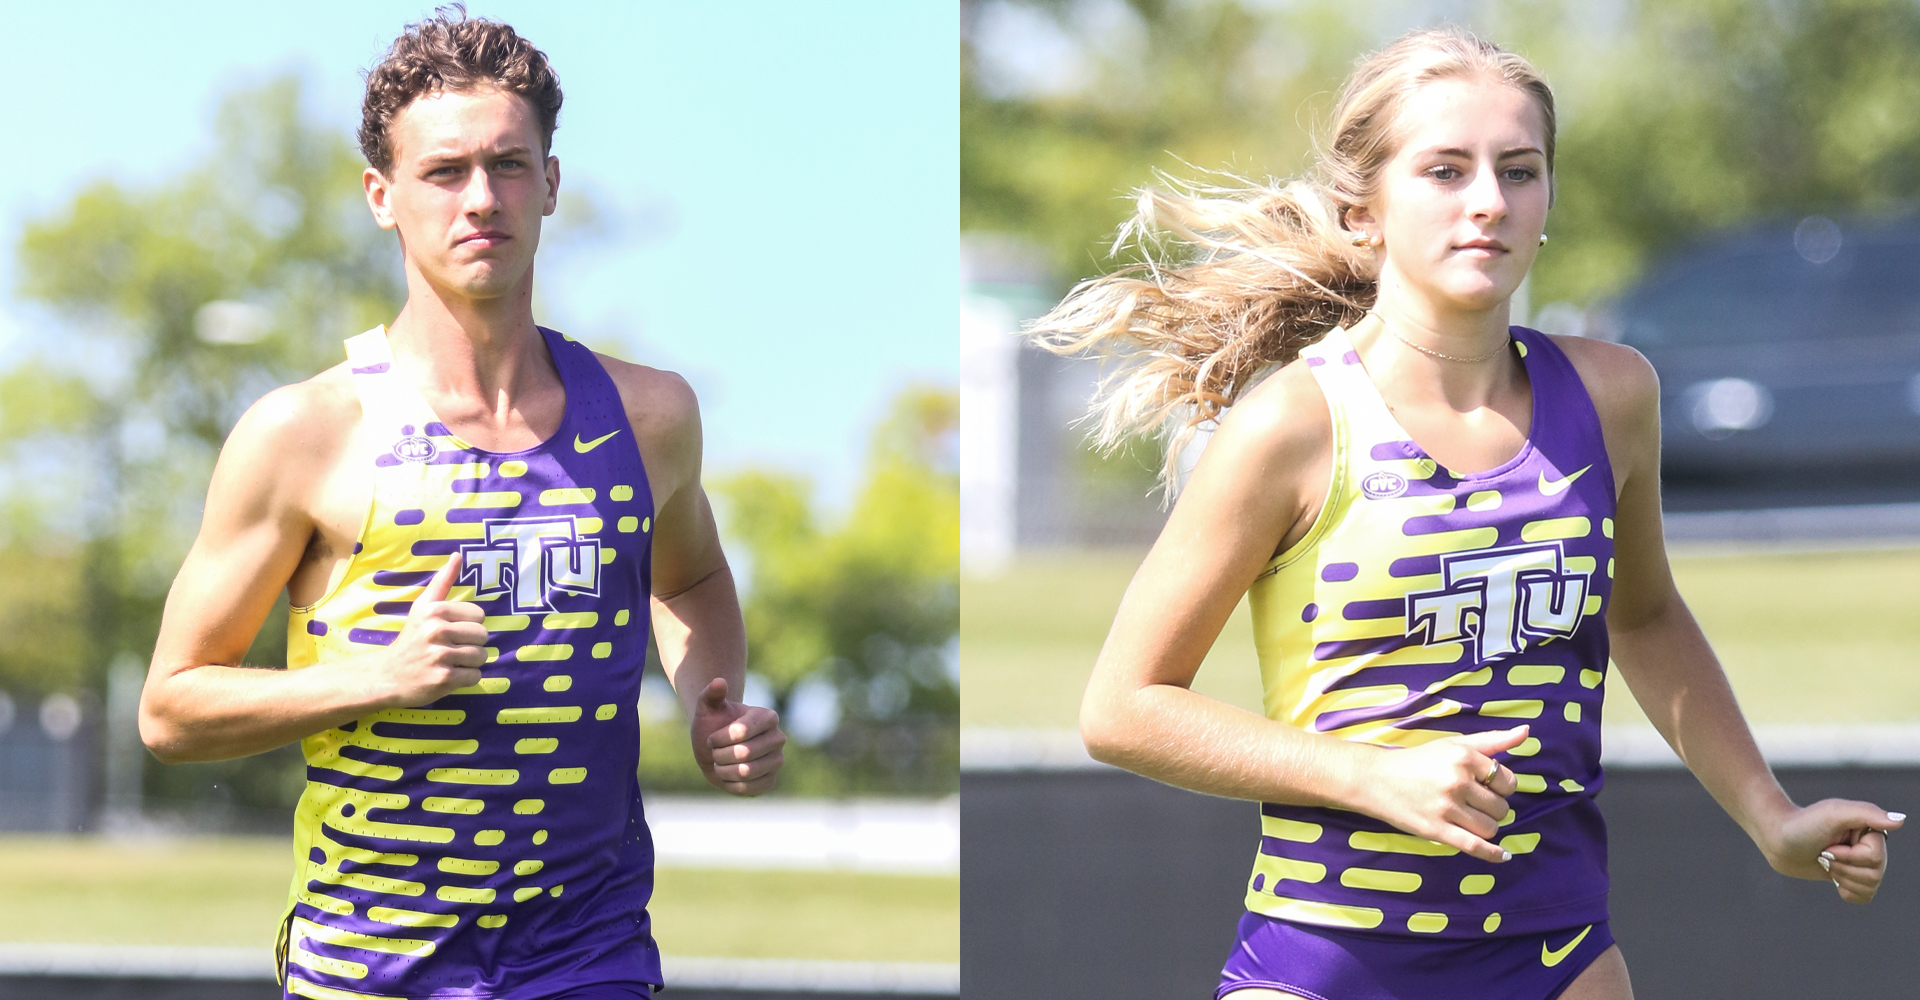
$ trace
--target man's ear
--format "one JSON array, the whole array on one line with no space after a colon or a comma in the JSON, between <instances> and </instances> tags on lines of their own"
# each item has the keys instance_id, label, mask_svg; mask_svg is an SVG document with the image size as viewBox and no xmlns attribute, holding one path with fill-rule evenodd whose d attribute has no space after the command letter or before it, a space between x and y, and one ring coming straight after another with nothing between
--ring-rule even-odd
<instances>
[{"instance_id":1,"label":"man's ear","mask_svg":"<svg viewBox=\"0 0 1920 1000\"><path fill-rule=\"evenodd\" d=\"M543 216L550 216L555 212L557 205L557 195L560 184L561 175L558 157L549 155L545 160L544 171L548 186L548 191L542 212Z\"/></svg>"},{"instance_id":2,"label":"man's ear","mask_svg":"<svg viewBox=\"0 0 1920 1000\"><path fill-rule=\"evenodd\" d=\"M384 229L392 229L396 226L390 201L391 185L388 179L379 171L370 165L363 173L363 185L370 210L377 224Z\"/></svg>"}]
</instances>

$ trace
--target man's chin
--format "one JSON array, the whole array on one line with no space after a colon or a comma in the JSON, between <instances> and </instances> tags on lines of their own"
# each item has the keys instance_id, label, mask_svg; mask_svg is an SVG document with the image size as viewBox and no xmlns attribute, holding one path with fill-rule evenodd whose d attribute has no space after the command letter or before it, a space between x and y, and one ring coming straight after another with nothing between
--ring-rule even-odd
<instances>
[{"instance_id":1,"label":"man's chin","mask_svg":"<svg viewBox=\"0 0 1920 1000\"><path fill-rule=\"evenodd\" d=\"M527 271L526 267L509 267L488 262L478 266L471 265L428 276L444 293L476 301L501 298L511 293L521 282Z\"/></svg>"}]
</instances>

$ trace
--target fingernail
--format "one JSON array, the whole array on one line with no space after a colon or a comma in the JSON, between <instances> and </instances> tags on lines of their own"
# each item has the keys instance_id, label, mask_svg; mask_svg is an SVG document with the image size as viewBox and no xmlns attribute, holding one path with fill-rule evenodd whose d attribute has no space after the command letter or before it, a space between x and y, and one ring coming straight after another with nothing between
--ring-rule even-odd
<instances>
[{"instance_id":1,"label":"fingernail","mask_svg":"<svg viewBox=\"0 0 1920 1000\"><path fill-rule=\"evenodd\" d=\"M1824 871L1830 872L1831 868L1831 857L1824 853L1816 859Z\"/></svg>"},{"instance_id":2,"label":"fingernail","mask_svg":"<svg viewBox=\"0 0 1920 1000\"><path fill-rule=\"evenodd\" d=\"M1830 862L1835 860L1835 856L1829 851L1822 851L1819 855L1820 859Z\"/></svg>"},{"instance_id":3,"label":"fingernail","mask_svg":"<svg viewBox=\"0 0 1920 1000\"><path fill-rule=\"evenodd\" d=\"M1903 822L1906 818L1906 814L1898 812L1888 812L1887 814L1889 819L1896 822Z\"/></svg>"},{"instance_id":4,"label":"fingernail","mask_svg":"<svg viewBox=\"0 0 1920 1000\"><path fill-rule=\"evenodd\" d=\"M1510 861L1513 855L1509 851L1503 850L1502 853L1502 861Z\"/></svg>"}]
</instances>

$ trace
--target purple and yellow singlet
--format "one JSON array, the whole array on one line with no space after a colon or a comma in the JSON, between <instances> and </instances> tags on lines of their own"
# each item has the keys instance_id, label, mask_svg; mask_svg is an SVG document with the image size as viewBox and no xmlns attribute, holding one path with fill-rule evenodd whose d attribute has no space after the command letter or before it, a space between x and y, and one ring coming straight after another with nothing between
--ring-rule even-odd
<instances>
[{"instance_id":1,"label":"purple and yellow singlet","mask_svg":"<svg viewBox=\"0 0 1920 1000\"><path fill-rule=\"evenodd\" d=\"M1614 482L1596 410L1565 353L1542 334L1516 326L1511 333L1531 383L1533 402L1529 439L1511 460L1485 472L1459 476L1437 465L1394 420L1346 337L1338 328L1301 353L1328 401L1333 427L1332 477L1323 511L1305 539L1274 559L1249 591L1269 717L1307 730L1387 747L1409 747L1453 735L1531 725L1529 739L1498 757L1519 776L1519 789L1494 841L1514 856L1503 864L1485 862L1350 810L1263 804L1262 840L1245 897L1248 911L1292 922L1416 937L1480 938L1573 928L1607 921L1606 831L1594 798L1602 783L1599 718L1609 651L1604 612L1611 594Z\"/></svg>"},{"instance_id":2,"label":"purple and yellow singlet","mask_svg":"<svg viewBox=\"0 0 1920 1000\"><path fill-rule=\"evenodd\" d=\"M384 328L377 328L346 342L371 450L373 498L354 553L317 603L291 611L288 668L369 652L394 641L423 585L458 551L464 566L449 599L475 601L485 610L489 641L481 681L423 707L381 711L303 740L308 779L295 820L296 871L280 940L288 994L315 999L539 996L593 983L660 983L660 965L649 922L653 853L635 774L640 747L636 706L647 644L652 496L618 389L590 350L552 331L541 331L566 391L564 419L547 442L512 454L479 451L452 434L393 366Z\"/></svg>"}]
</instances>

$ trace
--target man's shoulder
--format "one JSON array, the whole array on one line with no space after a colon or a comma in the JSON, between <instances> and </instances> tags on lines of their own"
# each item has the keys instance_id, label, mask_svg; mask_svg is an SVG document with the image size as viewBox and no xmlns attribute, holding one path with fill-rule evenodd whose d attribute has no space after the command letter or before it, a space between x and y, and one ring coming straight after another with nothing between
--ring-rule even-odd
<instances>
[{"instance_id":1,"label":"man's shoulder","mask_svg":"<svg viewBox=\"0 0 1920 1000\"><path fill-rule=\"evenodd\" d=\"M632 408L634 403L643 404L662 415L682 413L697 414L697 399L690 385L684 377L673 371L631 362L596 352L595 356L601 363Z\"/></svg>"},{"instance_id":2,"label":"man's shoulder","mask_svg":"<svg viewBox=\"0 0 1920 1000\"><path fill-rule=\"evenodd\" d=\"M677 438L689 433L698 435L699 409L697 396L688 381L676 372L621 360L607 355L595 353L619 391L624 407L635 428L635 433L643 438Z\"/></svg>"},{"instance_id":3,"label":"man's shoulder","mask_svg":"<svg viewBox=\"0 0 1920 1000\"><path fill-rule=\"evenodd\" d=\"M697 396L685 378L675 372L623 361L603 354L595 354L618 389L657 500L663 503L688 483L696 482L701 459L702 439Z\"/></svg>"},{"instance_id":4,"label":"man's shoulder","mask_svg":"<svg viewBox=\"0 0 1920 1000\"><path fill-rule=\"evenodd\" d=\"M343 442L361 420L361 404L346 361L308 379L270 390L247 409L228 436L228 450L272 444L279 449L299 449L311 455L309 450Z\"/></svg>"}]
</instances>

